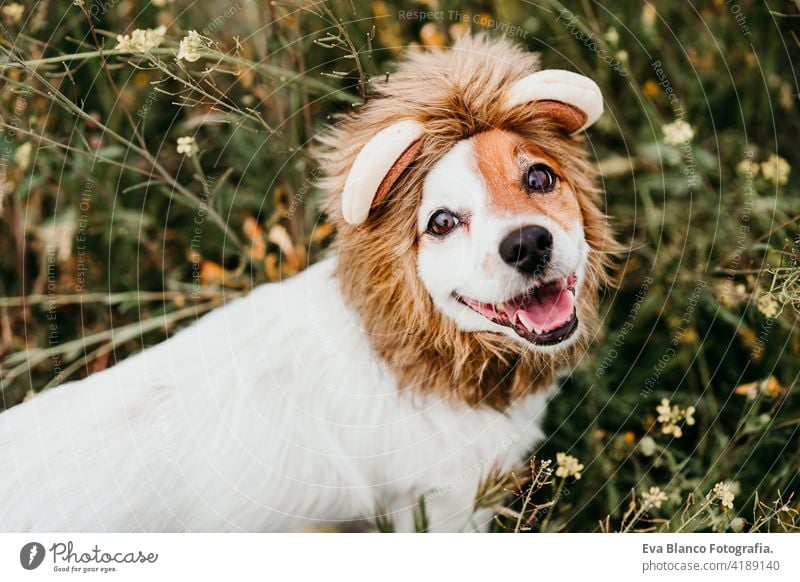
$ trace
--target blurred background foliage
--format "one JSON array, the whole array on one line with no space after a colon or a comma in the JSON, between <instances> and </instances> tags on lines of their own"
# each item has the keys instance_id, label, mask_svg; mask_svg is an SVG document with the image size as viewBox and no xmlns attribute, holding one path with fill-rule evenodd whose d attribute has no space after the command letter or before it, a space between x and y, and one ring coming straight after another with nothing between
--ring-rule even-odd
<instances>
[{"instance_id":1,"label":"blurred background foliage","mask_svg":"<svg viewBox=\"0 0 800 582\"><path fill-rule=\"evenodd\" d=\"M0 11L2 150L0 161L0 382L4 408L60 382L83 377L162 339L208 310L258 284L290 276L318 258L336 235L317 209L319 169L308 146L335 114L355 110L403 52L448 44L469 30L509 36L542 55L544 67L574 69L594 78L605 92L606 113L587 135L590 154L600 171L609 216L628 252L619 259L619 288L604 291L603 331L550 407L539 459L567 452L584 464L581 479L548 481L533 497L552 500L545 517L519 518L529 487L499 510L497 529L587 531L602 529L681 529L687 508L722 480L735 494L734 509L693 522L690 529L766 529L796 522L800 453L800 333L800 195L798 191L798 3L753 0L697 2L493 1L284 3L259 0L199 3L177 0L46 1L2 4ZM136 29L153 29L160 40L147 54L114 50L118 37ZM652 487L668 492L669 501L645 511L629 510L638 494ZM175 59L181 41L193 29L203 37L199 60ZM189 137L189 150L177 151L179 137Z\"/></svg>"}]
</instances>

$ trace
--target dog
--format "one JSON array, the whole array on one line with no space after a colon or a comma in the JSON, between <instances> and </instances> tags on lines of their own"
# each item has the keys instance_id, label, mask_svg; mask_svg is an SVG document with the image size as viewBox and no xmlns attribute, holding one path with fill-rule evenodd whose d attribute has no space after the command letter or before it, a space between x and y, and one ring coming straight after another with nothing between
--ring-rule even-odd
<instances>
[{"instance_id":1,"label":"dog","mask_svg":"<svg viewBox=\"0 0 800 582\"><path fill-rule=\"evenodd\" d=\"M264 285L210 313L165 341L87 378L44 392L0 415L0 529L7 531L298 531L369 526L378 515L398 531L412 531L423 501L430 531L482 531L492 519L491 509L473 510L480 481L492 469L507 470L526 458L542 438L541 419L560 374L584 354L596 324L599 289L609 283L609 258L616 248L581 134L604 110L600 90L592 80L571 71L540 70L538 57L507 40L477 35L462 37L452 48L412 52L389 78L375 83L375 97L323 133L317 154L326 173L319 186L329 194L324 207L338 234L330 256L290 280Z\"/></svg>"}]
</instances>

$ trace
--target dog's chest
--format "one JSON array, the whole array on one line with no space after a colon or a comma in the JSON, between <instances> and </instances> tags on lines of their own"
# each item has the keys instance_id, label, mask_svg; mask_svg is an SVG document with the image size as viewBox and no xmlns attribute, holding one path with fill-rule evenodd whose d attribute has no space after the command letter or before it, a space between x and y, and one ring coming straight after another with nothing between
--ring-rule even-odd
<instances>
[{"instance_id":1,"label":"dog's chest","mask_svg":"<svg viewBox=\"0 0 800 582\"><path fill-rule=\"evenodd\" d=\"M343 304L335 277L336 262L328 260L289 282L263 290L265 297L254 296L255 305L267 305L281 313L264 316L264 327L277 316L276 328L247 344L258 349L247 358L260 363L249 370L249 403L269 425L270 432L284 448L282 458L299 460L283 470L292 478L366 490L413 491L418 494L453 486L471 486L495 466L507 467L520 460L541 436L540 425L547 397L544 392L528 397L503 414L489 409L477 409L435 396L421 396L423 390L399 393L389 365L375 355L356 315ZM253 306L242 311L259 311Z\"/></svg>"}]
</instances>

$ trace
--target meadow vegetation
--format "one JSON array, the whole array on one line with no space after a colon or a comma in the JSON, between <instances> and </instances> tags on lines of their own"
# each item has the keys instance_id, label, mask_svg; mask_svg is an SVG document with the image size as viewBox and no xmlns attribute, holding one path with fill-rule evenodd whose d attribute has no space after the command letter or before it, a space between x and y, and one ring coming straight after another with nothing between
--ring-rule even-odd
<instances>
[{"instance_id":1,"label":"meadow vegetation","mask_svg":"<svg viewBox=\"0 0 800 582\"><path fill-rule=\"evenodd\" d=\"M2 5L0 16L0 383L3 409L61 383L86 376L163 339L211 309L259 284L293 275L319 258L336 235L317 205L321 172L310 147L335 114L356 110L391 72L391 62L406 51L447 44L471 30L506 35L541 53L545 67L577 70L595 79L605 93L606 113L587 135L591 158L600 171L608 214L627 251L617 260L618 287L604 290L601 332L551 404L545 426L547 436L532 461L509 475L488 471L475 506L495 508L497 531L793 531L799 527L800 447L800 162L797 70L799 2L715 1L698 3L457 1L226 2L50 0Z\"/></svg>"}]
</instances>

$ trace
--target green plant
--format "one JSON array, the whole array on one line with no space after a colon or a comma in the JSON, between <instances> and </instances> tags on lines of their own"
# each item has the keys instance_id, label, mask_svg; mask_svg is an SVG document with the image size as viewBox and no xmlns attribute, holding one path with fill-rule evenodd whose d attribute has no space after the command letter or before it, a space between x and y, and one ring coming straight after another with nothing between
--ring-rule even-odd
<instances>
[{"instance_id":1,"label":"green plant","mask_svg":"<svg viewBox=\"0 0 800 582\"><path fill-rule=\"evenodd\" d=\"M589 146L601 174L609 214L628 251L619 262L619 288L604 290L603 329L550 406L539 460L568 452L584 465L581 478L553 477L545 460L524 471L488 474L475 507L494 507L500 531L778 531L797 529L800 452L800 333L800 216L797 87L791 73L799 45L789 26L799 15L796 1L779 14L752 0L708 5L560 2L533 5L506 0L438 3L431 17L407 17L402 2L355 2L190 4L177 0L146 4L55 1L1 12L0 127L3 131L0 180L0 389L4 408L63 381L82 377L163 339L201 314L257 285L296 273L318 257L335 235L317 208L320 171L309 147L335 114L350 111L369 97L371 84L381 82L400 53L446 43L470 29L510 35L542 55L544 66L576 69L595 78L605 92L607 112L589 134ZM708 496L720 482L734 495L732 507L722 507L719 494ZM428 528L422 507L417 525Z\"/></svg>"}]
</instances>

